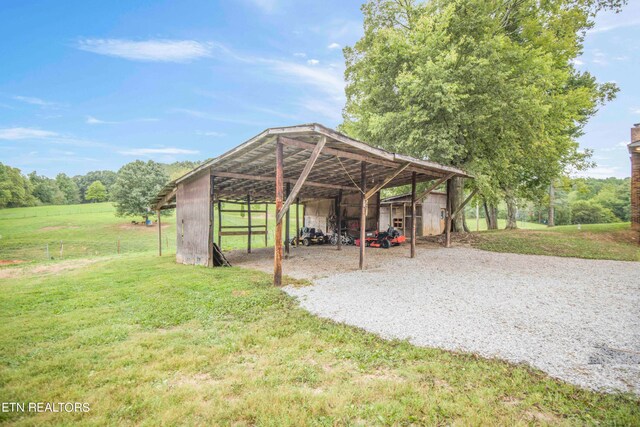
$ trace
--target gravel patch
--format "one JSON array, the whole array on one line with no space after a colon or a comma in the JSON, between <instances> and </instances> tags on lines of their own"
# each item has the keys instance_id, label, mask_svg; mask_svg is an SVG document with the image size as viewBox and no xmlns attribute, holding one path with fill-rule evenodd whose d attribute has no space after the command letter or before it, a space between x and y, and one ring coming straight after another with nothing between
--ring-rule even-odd
<instances>
[{"instance_id":1,"label":"gravel patch","mask_svg":"<svg viewBox=\"0 0 640 427\"><path fill-rule=\"evenodd\" d=\"M302 307L317 315L362 328L386 338L406 339L415 345L469 352L536 367L555 377L583 387L604 391L627 391L640 394L640 263L495 253L466 248L419 250L416 261L402 256L380 258L372 270L341 272L314 280L314 286L283 288L287 293L298 298Z\"/></svg>"}]
</instances>

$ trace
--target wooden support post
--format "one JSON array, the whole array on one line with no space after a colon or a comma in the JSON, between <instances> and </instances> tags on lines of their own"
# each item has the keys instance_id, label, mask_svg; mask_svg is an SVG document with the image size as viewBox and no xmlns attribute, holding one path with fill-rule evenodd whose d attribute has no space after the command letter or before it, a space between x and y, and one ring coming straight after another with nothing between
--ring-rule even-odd
<instances>
[{"instance_id":1,"label":"wooden support post","mask_svg":"<svg viewBox=\"0 0 640 427\"><path fill-rule=\"evenodd\" d=\"M445 247L449 248L451 245L451 228L452 224L451 207L452 205L449 191L447 189L447 205L446 214L445 243ZM446 187L449 188L449 186Z\"/></svg>"},{"instance_id":2,"label":"wooden support post","mask_svg":"<svg viewBox=\"0 0 640 427\"><path fill-rule=\"evenodd\" d=\"M360 252L359 267L362 271L365 267L365 254L366 222L367 200L365 196L366 190L366 162L362 161L361 164L361 178L360 187L362 192L361 195L361 200L360 231Z\"/></svg>"},{"instance_id":3,"label":"wooden support post","mask_svg":"<svg viewBox=\"0 0 640 427\"><path fill-rule=\"evenodd\" d=\"M288 207L285 216L285 258L288 260L290 252L290 210ZM286 183L286 197L289 197L291 190L290 183Z\"/></svg>"},{"instance_id":4,"label":"wooden support post","mask_svg":"<svg viewBox=\"0 0 640 427\"><path fill-rule=\"evenodd\" d=\"M279 138L276 144L276 173L275 192L276 220L274 251L274 285L281 286L282 282L282 218L281 211L283 207L283 180L284 176L283 171L283 146Z\"/></svg>"},{"instance_id":5,"label":"wooden support post","mask_svg":"<svg viewBox=\"0 0 640 427\"><path fill-rule=\"evenodd\" d=\"M267 203L265 203L265 247L268 247L268 208L269 204Z\"/></svg>"},{"instance_id":6,"label":"wooden support post","mask_svg":"<svg viewBox=\"0 0 640 427\"><path fill-rule=\"evenodd\" d=\"M299 215L299 198L296 198L296 233L295 246L298 247L299 243L300 230Z\"/></svg>"},{"instance_id":7,"label":"wooden support post","mask_svg":"<svg viewBox=\"0 0 640 427\"><path fill-rule=\"evenodd\" d=\"M218 202L218 246L220 250L222 250L221 241L222 237L221 232L222 234L222 203L219 199Z\"/></svg>"},{"instance_id":8,"label":"wooden support post","mask_svg":"<svg viewBox=\"0 0 640 427\"><path fill-rule=\"evenodd\" d=\"M210 178L210 189L209 212L209 216L210 220L208 236L208 266L213 267L214 265L214 260L213 256L214 248L213 249L214 243L215 217L214 206L214 186L215 176L211 175Z\"/></svg>"},{"instance_id":9,"label":"wooden support post","mask_svg":"<svg viewBox=\"0 0 640 427\"><path fill-rule=\"evenodd\" d=\"M157 213L158 233L158 255L162 257L162 242L161 223L161 212L158 208Z\"/></svg>"},{"instance_id":10,"label":"wooden support post","mask_svg":"<svg viewBox=\"0 0 640 427\"><path fill-rule=\"evenodd\" d=\"M251 206L251 197L248 193L247 198L247 206L248 226L247 253L250 254L251 252L252 229Z\"/></svg>"},{"instance_id":11,"label":"wooden support post","mask_svg":"<svg viewBox=\"0 0 640 427\"><path fill-rule=\"evenodd\" d=\"M379 190L376 194L376 230L380 232L380 210L381 198L381 194Z\"/></svg>"},{"instance_id":12,"label":"wooden support post","mask_svg":"<svg viewBox=\"0 0 640 427\"><path fill-rule=\"evenodd\" d=\"M410 257L415 259L416 253L416 229L417 225L416 214L416 185L417 173L413 171L412 176L411 199L411 211L412 215L411 220L411 246Z\"/></svg>"},{"instance_id":13,"label":"wooden support post","mask_svg":"<svg viewBox=\"0 0 640 427\"><path fill-rule=\"evenodd\" d=\"M342 247L342 233L341 235L342 227L341 228L342 220L342 211L341 207L342 203L342 190L339 190L337 198L337 202L336 204L337 210L336 214L337 220L337 231L338 235L337 244L337 250L340 251Z\"/></svg>"},{"instance_id":14,"label":"wooden support post","mask_svg":"<svg viewBox=\"0 0 640 427\"><path fill-rule=\"evenodd\" d=\"M393 221L393 203L390 203L389 206L389 227L393 227L394 226Z\"/></svg>"},{"instance_id":15,"label":"wooden support post","mask_svg":"<svg viewBox=\"0 0 640 427\"><path fill-rule=\"evenodd\" d=\"M299 192L304 184L328 139L323 136L315 146L310 157L307 161L302 171L291 192L284 203L282 210L277 213L277 222L280 222L292 203L298 196Z\"/></svg>"}]
</instances>

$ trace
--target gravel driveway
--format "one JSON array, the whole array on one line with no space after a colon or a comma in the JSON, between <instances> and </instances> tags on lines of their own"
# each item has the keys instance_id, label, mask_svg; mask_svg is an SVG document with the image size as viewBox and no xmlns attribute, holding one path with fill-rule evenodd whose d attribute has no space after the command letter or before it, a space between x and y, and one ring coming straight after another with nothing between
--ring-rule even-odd
<instances>
[{"instance_id":1,"label":"gravel driveway","mask_svg":"<svg viewBox=\"0 0 640 427\"><path fill-rule=\"evenodd\" d=\"M287 287L286 292L299 298L300 304L312 313L366 329L387 338L407 339L416 345L471 352L514 362L525 362L556 377L584 387L606 391L619 390L640 393L640 263L492 253L468 248L419 250L418 259L390 258L381 266L365 271L345 272L314 280L315 285L301 288Z\"/></svg>"}]
</instances>

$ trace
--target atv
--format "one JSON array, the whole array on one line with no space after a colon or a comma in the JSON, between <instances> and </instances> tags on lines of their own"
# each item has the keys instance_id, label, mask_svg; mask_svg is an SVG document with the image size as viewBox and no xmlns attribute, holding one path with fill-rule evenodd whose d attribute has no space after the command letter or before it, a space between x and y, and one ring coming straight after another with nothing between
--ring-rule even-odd
<instances>
[{"instance_id":1,"label":"atv","mask_svg":"<svg viewBox=\"0 0 640 427\"><path fill-rule=\"evenodd\" d=\"M309 246L312 244L323 244L328 242L328 237L320 230L316 231L315 228L304 227L300 229L300 234L298 238L298 244L301 243L305 246ZM291 244L294 245L296 244L296 237L291 239Z\"/></svg>"},{"instance_id":2,"label":"atv","mask_svg":"<svg viewBox=\"0 0 640 427\"><path fill-rule=\"evenodd\" d=\"M385 232L366 233L365 242L365 247L372 247L388 249L392 246L398 246L406 241L406 237L393 227L389 227L389 229ZM355 245L360 247L360 239L355 239Z\"/></svg>"}]
</instances>

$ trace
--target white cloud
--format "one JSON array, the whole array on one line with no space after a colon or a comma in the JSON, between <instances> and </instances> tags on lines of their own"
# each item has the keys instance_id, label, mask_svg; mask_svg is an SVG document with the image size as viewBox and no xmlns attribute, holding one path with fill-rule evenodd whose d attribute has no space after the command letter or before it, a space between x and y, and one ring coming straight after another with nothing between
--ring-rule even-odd
<instances>
[{"instance_id":1,"label":"white cloud","mask_svg":"<svg viewBox=\"0 0 640 427\"><path fill-rule=\"evenodd\" d=\"M583 61L579 59L575 58L570 61L573 65L578 66L584 65L584 61Z\"/></svg>"},{"instance_id":2,"label":"white cloud","mask_svg":"<svg viewBox=\"0 0 640 427\"><path fill-rule=\"evenodd\" d=\"M233 118L222 116L215 114L197 110L182 108L176 108L171 111L188 115L198 118L203 119L215 121L233 123L246 125L251 126L268 126L267 123L241 119Z\"/></svg>"},{"instance_id":3,"label":"white cloud","mask_svg":"<svg viewBox=\"0 0 640 427\"><path fill-rule=\"evenodd\" d=\"M148 156L157 154L168 155L191 154L196 154L200 152L196 150L191 150L172 147L168 147L166 148L138 148L129 150L119 151L119 153L124 155L141 156Z\"/></svg>"},{"instance_id":4,"label":"white cloud","mask_svg":"<svg viewBox=\"0 0 640 427\"><path fill-rule=\"evenodd\" d=\"M212 44L199 42L192 40L179 40L157 39L142 41L137 41L122 39L85 39L80 41L77 45L78 49L103 55L125 58L130 60L152 62L187 62L193 60L211 56Z\"/></svg>"},{"instance_id":5,"label":"white cloud","mask_svg":"<svg viewBox=\"0 0 640 427\"><path fill-rule=\"evenodd\" d=\"M305 58L307 56L306 53L301 52L300 52L293 53L293 56L298 57Z\"/></svg>"},{"instance_id":6,"label":"white cloud","mask_svg":"<svg viewBox=\"0 0 640 427\"><path fill-rule=\"evenodd\" d=\"M603 152L609 152L621 150L626 150L628 144L629 143L625 141L621 141L612 146L597 149L598 151Z\"/></svg>"},{"instance_id":7,"label":"white cloud","mask_svg":"<svg viewBox=\"0 0 640 427\"><path fill-rule=\"evenodd\" d=\"M253 4L265 12L271 13L275 10L277 6L278 0L250 0Z\"/></svg>"},{"instance_id":8,"label":"white cloud","mask_svg":"<svg viewBox=\"0 0 640 427\"><path fill-rule=\"evenodd\" d=\"M581 177L604 178L615 177L621 178L626 176L622 173L619 167L603 165L604 166L597 166L591 169L585 171L581 171L576 174L576 176Z\"/></svg>"},{"instance_id":9,"label":"white cloud","mask_svg":"<svg viewBox=\"0 0 640 427\"><path fill-rule=\"evenodd\" d=\"M30 128L15 127L11 128L0 129L0 140L12 140L35 139L40 139L59 136L56 132L42 130Z\"/></svg>"},{"instance_id":10,"label":"white cloud","mask_svg":"<svg viewBox=\"0 0 640 427\"><path fill-rule=\"evenodd\" d=\"M619 15L617 15L619 20L618 22L604 23L601 25L596 24L596 25L586 33L590 34L594 34L607 32L615 30L622 28L640 26L640 19L632 19L625 22L624 20L620 19Z\"/></svg>"},{"instance_id":11,"label":"white cloud","mask_svg":"<svg viewBox=\"0 0 640 427\"><path fill-rule=\"evenodd\" d=\"M35 97L21 96L16 95L16 96L11 97L15 100L19 101L33 105L36 105L42 107L51 107L58 106L59 104L52 102L46 101L40 98Z\"/></svg>"},{"instance_id":12,"label":"white cloud","mask_svg":"<svg viewBox=\"0 0 640 427\"><path fill-rule=\"evenodd\" d=\"M640 114L640 108L638 107L633 107L632 109L631 107L631 112L634 114Z\"/></svg>"},{"instance_id":13,"label":"white cloud","mask_svg":"<svg viewBox=\"0 0 640 427\"><path fill-rule=\"evenodd\" d=\"M337 43L334 42L329 45L328 44L328 49L337 49L341 48L341 45Z\"/></svg>"},{"instance_id":14,"label":"white cloud","mask_svg":"<svg viewBox=\"0 0 640 427\"><path fill-rule=\"evenodd\" d=\"M341 118L341 106L335 102L326 102L321 100L315 99L309 99L301 101L300 105L307 110L325 117L338 122Z\"/></svg>"},{"instance_id":15,"label":"white cloud","mask_svg":"<svg viewBox=\"0 0 640 427\"><path fill-rule=\"evenodd\" d=\"M213 131L199 131L195 133L198 135L204 136L219 137L223 137L227 135L224 133Z\"/></svg>"},{"instance_id":16,"label":"white cloud","mask_svg":"<svg viewBox=\"0 0 640 427\"><path fill-rule=\"evenodd\" d=\"M307 60L307 62L309 65L317 65L321 62L319 60L315 59L311 59Z\"/></svg>"},{"instance_id":17,"label":"white cloud","mask_svg":"<svg viewBox=\"0 0 640 427\"><path fill-rule=\"evenodd\" d=\"M110 124L118 124L134 122L156 122L160 120L153 118L145 118L135 119L120 121L109 121L98 119L92 116L86 116L86 123L91 125Z\"/></svg>"}]
</instances>

